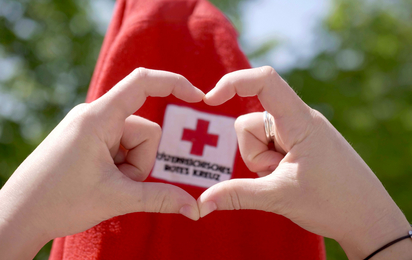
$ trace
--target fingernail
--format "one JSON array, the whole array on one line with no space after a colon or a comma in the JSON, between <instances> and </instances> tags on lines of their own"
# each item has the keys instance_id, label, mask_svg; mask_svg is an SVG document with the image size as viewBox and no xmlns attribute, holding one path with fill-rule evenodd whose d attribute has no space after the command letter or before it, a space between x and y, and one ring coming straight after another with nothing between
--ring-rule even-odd
<instances>
[{"instance_id":1,"label":"fingernail","mask_svg":"<svg viewBox=\"0 0 412 260\"><path fill-rule=\"evenodd\" d=\"M190 219L194 220L195 221L199 219L199 214L197 210L195 211L191 206L187 205L184 205L179 211L179 213L185 216Z\"/></svg>"},{"instance_id":2,"label":"fingernail","mask_svg":"<svg viewBox=\"0 0 412 260\"><path fill-rule=\"evenodd\" d=\"M209 214L217 209L217 208L216 204L212 201L208 201L202 204L200 211L200 217L202 218Z\"/></svg>"}]
</instances>

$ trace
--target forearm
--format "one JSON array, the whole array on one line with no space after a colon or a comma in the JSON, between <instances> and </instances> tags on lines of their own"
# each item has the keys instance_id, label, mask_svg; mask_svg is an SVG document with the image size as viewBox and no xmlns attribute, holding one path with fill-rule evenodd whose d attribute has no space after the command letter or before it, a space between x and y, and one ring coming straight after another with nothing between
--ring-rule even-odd
<instances>
[{"instance_id":1,"label":"forearm","mask_svg":"<svg viewBox=\"0 0 412 260\"><path fill-rule=\"evenodd\" d=\"M12 260L17 259L33 259L39 250L50 240L43 229L42 231L31 218L31 214L27 212L24 213L20 208L18 203L13 203L13 199L10 194L5 194L5 190L0 190L0 259L8 259Z\"/></svg>"},{"instance_id":2,"label":"forearm","mask_svg":"<svg viewBox=\"0 0 412 260\"><path fill-rule=\"evenodd\" d=\"M338 241L341 245L350 260L361 259L365 258L386 244L406 235L412 229L405 216L393 202L393 209L391 210L388 206L388 213L383 217L379 217L377 221L372 220L379 214L370 213L369 222L359 224L364 226L365 230L361 230L348 233L342 241ZM408 238L394 244L373 256L371 260L400 259L411 259L412 253L412 239Z\"/></svg>"},{"instance_id":3,"label":"forearm","mask_svg":"<svg viewBox=\"0 0 412 260\"><path fill-rule=\"evenodd\" d=\"M11 225L6 221L0 220L0 259L11 259L9 260L18 259L33 259L37 252L49 241L43 240L40 236L32 235L25 234L18 229Z\"/></svg>"}]
</instances>

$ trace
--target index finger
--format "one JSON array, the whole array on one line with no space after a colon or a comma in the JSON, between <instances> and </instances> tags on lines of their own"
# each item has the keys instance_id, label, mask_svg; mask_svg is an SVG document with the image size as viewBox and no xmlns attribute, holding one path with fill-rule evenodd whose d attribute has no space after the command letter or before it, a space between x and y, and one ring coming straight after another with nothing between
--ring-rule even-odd
<instances>
[{"instance_id":1,"label":"index finger","mask_svg":"<svg viewBox=\"0 0 412 260\"><path fill-rule=\"evenodd\" d=\"M101 106L102 112L107 115L112 115L119 116L124 119L136 112L143 104L148 96L157 97L165 97L171 94L178 98L190 103L196 102L200 102L204 96L204 93L200 90L192 85L186 78L178 74L170 72L158 70L153 70L142 68L138 68L131 73L113 87L113 88L100 98L94 102L96 106Z\"/></svg>"},{"instance_id":2,"label":"index finger","mask_svg":"<svg viewBox=\"0 0 412 260\"><path fill-rule=\"evenodd\" d=\"M265 67L235 71L224 76L216 85L204 98L205 103L209 105L219 105L230 99L236 94L242 97L248 97L257 95L261 103L265 109L274 116L275 120L278 118L292 115L297 116L309 112L309 108L290 87L277 73L274 69L268 66L263 66Z\"/></svg>"}]
</instances>

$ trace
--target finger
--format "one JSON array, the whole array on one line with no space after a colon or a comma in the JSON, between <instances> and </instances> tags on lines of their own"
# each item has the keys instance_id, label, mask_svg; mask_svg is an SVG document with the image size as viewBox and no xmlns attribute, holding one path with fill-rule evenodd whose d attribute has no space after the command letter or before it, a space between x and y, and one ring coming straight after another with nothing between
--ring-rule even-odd
<instances>
[{"instance_id":1,"label":"finger","mask_svg":"<svg viewBox=\"0 0 412 260\"><path fill-rule=\"evenodd\" d=\"M126 162L126 158L128 150L127 150L122 146L120 145L119 149L116 152L115 156L113 158L115 164L118 165L119 165Z\"/></svg>"},{"instance_id":2,"label":"finger","mask_svg":"<svg viewBox=\"0 0 412 260\"><path fill-rule=\"evenodd\" d=\"M263 118L263 113L252 113L250 114L244 115L238 118L235 123L235 128L238 138L239 148L242 158L249 169L253 172L257 172L259 176L264 176L274 171L284 156L284 151L279 146L275 139L275 147L283 153L281 153L269 149L264 127Z\"/></svg>"},{"instance_id":3,"label":"finger","mask_svg":"<svg viewBox=\"0 0 412 260\"><path fill-rule=\"evenodd\" d=\"M207 93L203 100L209 105L219 105L230 99L236 94L243 97L253 96L258 95L259 99L266 110L272 114L275 118L287 115L293 115L295 111L307 111L308 108L305 104L281 77L277 73L274 69L268 66L258 68L235 71L224 76L209 93Z\"/></svg>"},{"instance_id":4,"label":"finger","mask_svg":"<svg viewBox=\"0 0 412 260\"><path fill-rule=\"evenodd\" d=\"M112 206L115 211L115 215L125 214L135 212L173 213L177 214L181 214L193 220L199 220L199 213L196 200L188 193L179 187L169 184L160 183L136 182L124 177L120 179L115 186L114 194L115 200L112 200Z\"/></svg>"},{"instance_id":5,"label":"finger","mask_svg":"<svg viewBox=\"0 0 412 260\"><path fill-rule=\"evenodd\" d=\"M262 171L256 172L259 177L263 177L268 175L272 173L274 171L272 170L268 170L266 171Z\"/></svg>"},{"instance_id":6,"label":"finger","mask_svg":"<svg viewBox=\"0 0 412 260\"><path fill-rule=\"evenodd\" d=\"M282 140L282 147L285 151L289 151L294 145L304 139L307 134L305 127L308 126L311 118L311 110L276 72L273 68L267 66L259 68L236 71L225 75L217 84L204 98L204 102L209 105L219 105L233 97L236 93L240 96L244 97L257 95L264 108L273 115L278 129L288 139Z\"/></svg>"},{"instance_id":7,"label":"finger","mask_svg":"<svg viewBox=\"0 0 412 260\"><path fill-rule=\"evenodd\" d=\"M117 165L119 170L128 177L136 181L141 181L145 180L153 167L159 142L161 137L161 129L159 125L144 118L132 115L125 120L124 131L120 142L122 147L127 150L124 160L121 164Z\"/></svg>"},{"instance_id":8,"label":"finger","mask_svg":"<svg viewBox=\"0 0 412 260\"><path fill-rule=\"evenodd\" d=\"M273 188L274 186L272 182L268 180L269 175L265 177L256 179L233 179L216 184L205 191L198 199L198 204L200 213L200 217L203 217L215 210L231 210L252 209L268 211L272 211L277 202L275 197L273 195Z\"/></svg>"},{"instance_id":9,"label":"finger","mask_svg":"<svg viewBox=\"0 0 412 260\"><path fill-rule=\"evenodd\" d=\"M187 102L200 102L205 94L202 91L195 87L185 78L179 74L158 70L153 70L141 68L137 68L131 73L117 84L113 88L100 98L94 102L96 106L100 107L103 114L108 116L113 115L117 118L125 119L139 109L143 104L148 96L157 97L164 97L173 94L174 96Z\"/></svg>"}]
</instances>

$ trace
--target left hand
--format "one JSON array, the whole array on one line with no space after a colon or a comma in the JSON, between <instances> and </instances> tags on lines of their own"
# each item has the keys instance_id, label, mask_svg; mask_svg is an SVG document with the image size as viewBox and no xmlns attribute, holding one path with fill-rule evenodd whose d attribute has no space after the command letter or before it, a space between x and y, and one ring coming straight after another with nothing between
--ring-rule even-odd
<instances>
[{"instance_id":1,"label":"left hand","mask_svg":"<svg viewBox=\"0 0 412 260\"><path fill-rule=\"evenodd\" d=\"M198 207L195 199L181 188L164 183L143 183L153 166L161 133L159 125L132 114L142 106L147 96L163 97L172 94L186 102L200 102L205 94L195 87L182 76L172 73L138 68L99 99L89 104L82 104L72 109L66 117L19 167L0 191L0 259L31 259L41 247L51 239L77 233L92 227L101 222L115 216L133 212L180 213L196 221L199 217Z\"/></svg>"},{"instance_id":2,"label":"left hand","mask_svg":"<svg viewBox=\"0 0 412 260\"><path fill-rule=\"evenodd\" d=\"M338 240L350 259L363 258L384 244L408 233L410 227L405 217L386 191L378 179L358 154L325 117L305 104L280 76L270 66L253 69L237 71L226 75L218 82L215 88L205 95L204 102L210 105L220 105L237 94L244 97L257 95L264 108L274 116L274 149L269 149L265 133L262 113L255 113L244 115L238 118L235 124L241 155L249 169L258 173L262 177L255 179L233 179L216 184L204 192L198 199L201 218L215 210L257 209L283 215L308 231ZM407 248L397 251L398 255L388 255L386 259L410 259L406 253ZM392 248L407 246L407 240ZM392 251L388 250L377 257L384 257Z\"/></svg>"}]
</instances>

